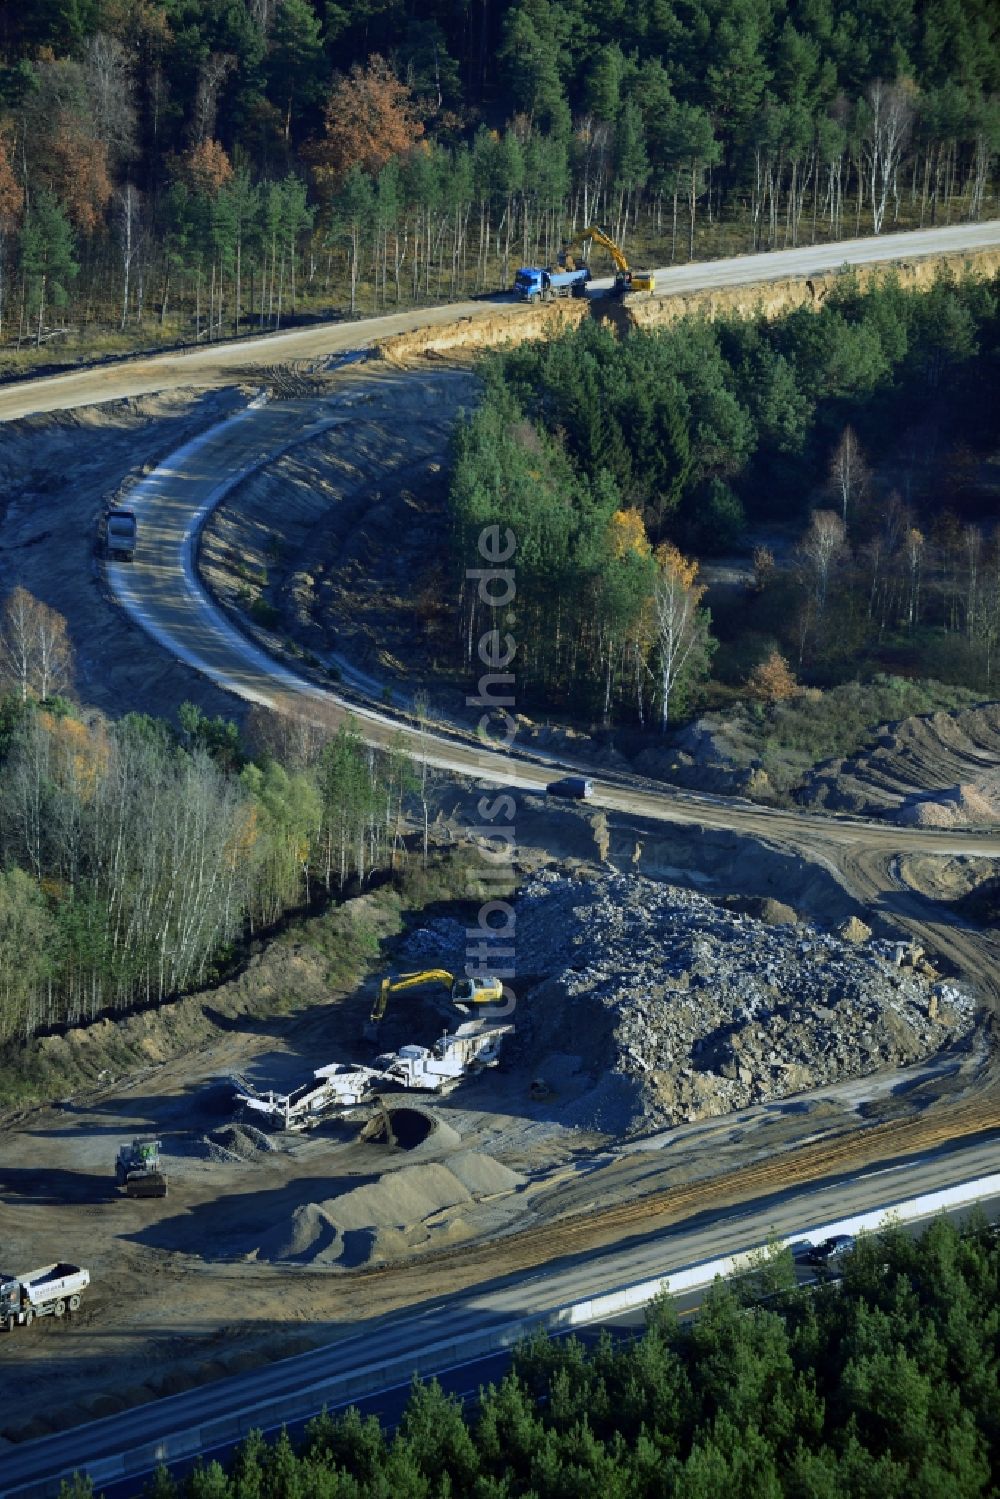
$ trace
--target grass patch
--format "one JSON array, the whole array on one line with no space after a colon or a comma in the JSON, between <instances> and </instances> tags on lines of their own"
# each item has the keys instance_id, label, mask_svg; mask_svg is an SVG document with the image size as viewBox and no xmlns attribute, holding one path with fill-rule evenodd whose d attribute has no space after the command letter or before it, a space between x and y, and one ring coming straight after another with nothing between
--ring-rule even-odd
<instances>
[{"instance_id":1,"label":"grass patch","mask_svg":"<svg viewBox=\"0 0 1000 1499\"><path fill-rule=\"evenodd\" d=\"M771 784L779 793L791 791L809 771L826 760L850 758L871 743L879 725L912 716L969 707L979 701L978 695L962 687L931 680L915 680L881 675L866 683L850 683L824 691L807 691L766 711L760 724L760 757Z\"/></svg>"},{"instance_id":2,"label":"grass patch","mask_svg":"<svg viewBox=\"0 0 1000 1499\"><path fill-rule=\"evenodd\" d=\"M849 683L826 690L806 689L789 700L767 707L758 702L739 702L704 717L721 751L737 768L746 769L757 764L766 772L771 791L780 800L789 800L806 775L825 760L850 758L871 744L880 725L913 716L973 707L982 696L966 688L928 679L916 680L881 674L866 682Z\"/></svg>"},{"instance_id":3,"label":"grass patch","mask_svg":"<svg viewBox=\"0 0 1000 1499\"><path fill-rule=\"evenodd\" d=\"M355 988L387 961L386 949L397 938L434 917L447 913L459 919L474 918L479 907L488 900L506 898L518 883L512 871L506 880L497 879L476 849L465 845L433 855L424 868L416 855L411 855L403 872L374 891L329 909L320 917L305 920L298 935L327 961L329 983L336 988Z\"/></svg>"},{"instance_id":4,"label":"grass patch","mask_svg":"<svg viewBox=\"0 0 1000 1499\"><path fill-rule=\"evenodd\" d=\"M258 624L265 628L271 629L275 628L280 618L280 611L274 604L258 596L250 605L249 610L250 617Z\"/></svg>"}]
</instances>

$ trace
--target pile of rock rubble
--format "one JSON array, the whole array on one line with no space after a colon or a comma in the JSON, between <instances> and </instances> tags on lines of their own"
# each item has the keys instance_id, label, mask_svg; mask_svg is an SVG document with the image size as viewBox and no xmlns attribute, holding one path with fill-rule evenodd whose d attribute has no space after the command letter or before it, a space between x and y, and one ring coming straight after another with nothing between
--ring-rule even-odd
<instances>
[{"instance_id":1,"label":"pile of rock rubble","mask_svg":"<svg viewBox=\"0 0 1000 1499\"><path fill-rule=\"evenodd\" d=\"M972 1028L973 998L959 986L941 980L916 946L878 939L855 917L837 935L802 923L768 924L693 892L632 874L581 880L543 870L520 889L516 899L515 947L520 999L516 1020L523 1058L544 1078L546 1057L576 1053L591 1083L559 1113L564 1122L620 1135L715 1115L924 1058Z\"/></svg>"}]
</instances>

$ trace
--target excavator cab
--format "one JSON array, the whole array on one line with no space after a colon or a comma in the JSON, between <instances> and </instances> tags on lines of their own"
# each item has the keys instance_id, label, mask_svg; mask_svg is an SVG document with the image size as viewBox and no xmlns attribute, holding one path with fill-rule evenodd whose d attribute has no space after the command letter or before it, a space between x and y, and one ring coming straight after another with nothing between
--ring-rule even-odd
<instances>
[{"instance_id":1,"label":"excavator cab","mask_svg":"<svg viewBox=\"0 0 1000 1499\"><path fill-rule=\"evenodd\" d=\"M652 271L631 271L629 275L628 284L623 294L632 293L645 293L652 294L655 288L655 279Z\"/></svg>"},{"instance_id":2,"label":"excavator cab","mask_svg":"<svg viewBox=\"0 0 1000 1499\"><path fill-rule=\"evenodd\" d=\"M498 978L478 976L457 978L452 983L451 998L456 1005L499 1003L503 997L503 984Z\"/></svg>"}]
</instances>

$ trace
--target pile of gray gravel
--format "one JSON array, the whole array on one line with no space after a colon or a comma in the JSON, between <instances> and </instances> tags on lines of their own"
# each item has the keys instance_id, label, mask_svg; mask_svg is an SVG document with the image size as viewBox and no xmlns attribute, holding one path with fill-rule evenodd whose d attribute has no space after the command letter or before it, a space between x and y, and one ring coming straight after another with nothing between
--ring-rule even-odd
<instances>
[{"instance_id":1,"label":"pile of gray gravel","mask_svg":"<svg viewBox=\"0 0 1000 1499\"><path fill-rule=\"evenodd\" d=\"M573 1045L595 1084L561 1116L566 1123L623 1135L710 1116L923 1059L973 1026L974 1000L961 987L941 981L917 948L876 939L852 942L805 924L770 925L689 891L629 874L578 881L544 871L522 888L516 900L518 970L541 978L523 1000L518 1020L536 1054Z\"/></svg>"}]
</instances>

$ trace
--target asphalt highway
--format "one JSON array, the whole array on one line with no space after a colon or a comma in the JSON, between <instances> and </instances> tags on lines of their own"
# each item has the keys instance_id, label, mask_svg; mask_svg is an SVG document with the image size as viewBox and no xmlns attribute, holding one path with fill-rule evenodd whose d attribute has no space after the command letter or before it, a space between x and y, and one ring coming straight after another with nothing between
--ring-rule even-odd
<instances>
[{"instance_id":1,"label":"asphalt highway","mask_svg":"<svg viewBox=\"0 0 1000 1499\"><path fill-rule=\"evenodd\" d=\"M307 1355L3 1452L0 1495L50 1492L60 1473L94 1466L177 1433L200 1432L237 1412L246 1425L267 1424L266 1410L292 1401L299 1417L321 1407L324 1382L356 1374L360 1390L372 1366L395 1358L414 1366L430 1342L457 1343L462 1337L624 1284L760 1244L770 1226L784 1235L996 1169L997 1151L993 1138L868 1172L757 1201L627 1243L613 1252L586 1253L538 1272L360 1329ZM385 743L400 730L430 763L460 775L536 795L558 770L583 768L489 750L444 728L423 735L357 698L296 675L242 634L211 602L197 578L194 559L199 524L232 483L297 442L351 416L344 399L274 402L239 413L172 456L140 485L131 500L140 515L142 543L136 563L109 568L109 580L122 606L156 643L239 697L335 722L351 711L372 743ZM1000 834L900 827L786 811L608 777L599 780L596 804L623 816L723 830L784 842L827 864L875 899L892 887L888 871L900 851L1000 856ZM288 360L325 359L364 347L387 334L490 313L497 303L485 301L352 323L330 324L264 338L81 371L0 390L0 420L175 387L232 383ZM850 262L887 260L1000 245L1000 221L658 271L660 294L809 274Z\"/></svg>"},{"instance_id":2,"label":"asphalt highway","mask_svg":"<svg viewBox=\"0 0 1000 1499\"><path fill-rule=\"evenodd\" d=\"M503 1369L507 1354L462 1356L463 1341L613 1290L764 1245L769 1235L816 1240L818 1229L857 1212L891 1211L892 1205L961 1181L983 1178L997 1171L997 1142L992 1136L955 1149L947 1147L921 1156L890 1160L857 1176L841 1176L709 1214L639 1238L614 1251L577 1256L539 1272L421 1307L417 1312L369 1323L314 1351L4 1451L0 1475L0 1494L11 1499L56 1492L61 1474L91 1470L99 1489L115 1483L115 1493L137 1493L141 1480L118 1486L156 1464L160 1457L190 1458L200 1451L227 1448L249 1429L305 1420L325 1407L372 1397L372 1408L392 1417L392 1396L409 1382L409 1369L458 1371L462 1394ZM372 1369L392 1368L383 1383L371 1380Z\"/></svg>"}]
</instances>

